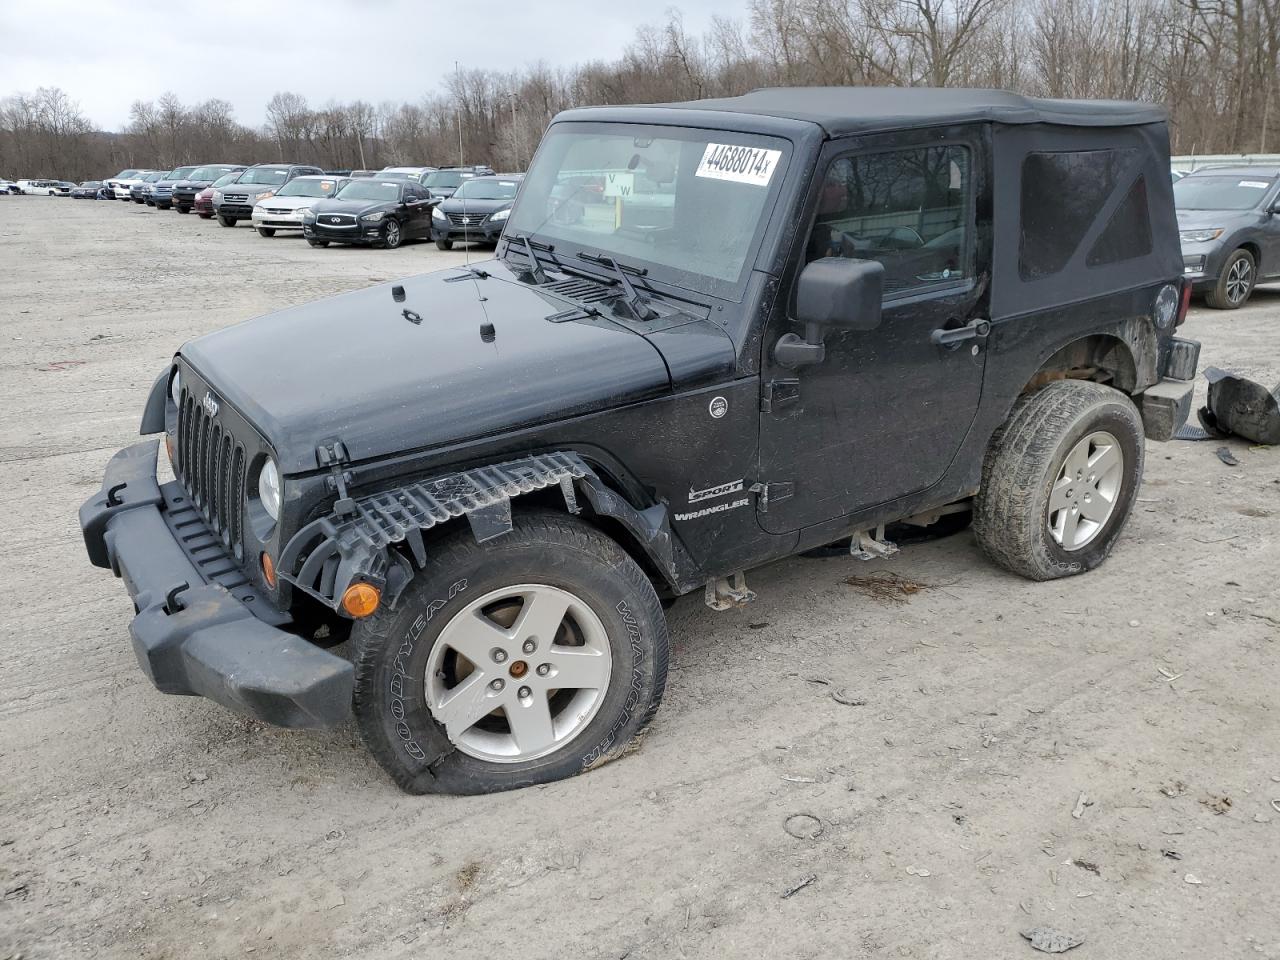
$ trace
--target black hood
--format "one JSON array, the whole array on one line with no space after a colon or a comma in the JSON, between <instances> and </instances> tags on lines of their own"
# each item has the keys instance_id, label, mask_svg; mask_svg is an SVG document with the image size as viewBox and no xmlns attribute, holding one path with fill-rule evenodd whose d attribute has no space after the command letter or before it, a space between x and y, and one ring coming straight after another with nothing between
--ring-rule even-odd
<instances>
[{"instance_id":1,"label":"black hood","mask_svg":"<svg viewBox=\"0 0 1280 960\"><path fill-rule=\"evenodd\" d=\"M489 200L485 199L460 199L451 197L438 204L443 213L464 213L489 215L502 209L511 207L514 203L514 198L509 198Z\"/></svg>"},{"instance_id":2,"label":"black hood","mask_svg":"<svg viewBox=\"0 0 1280 960\"><path fill-rule=\"evenodd\" d=\"M180 352L221 398L241 411L276 450L283 473L316 469L315 448L322 440L341 439L355 462L482 437L668 394L672 387L667 363L656 344L673 331L650 336L604 315L552 323L547 316L564 313L572 304L517 278L501 261L484 262L485 279L456 268L401 280L405 299L396 301L389 283L278 312L190 341ZM705 327L711 335L679 338L679 365L723 369L733 358L732 344L714 324L689 317L684 329ZM493 338L486 343L481 326L492 323ZM706 355L697 362L690 351Z\"/></svg>"},{"instance_id":3,"label":"black hood","mask_svg":"<svg viewBox=\"0 0 1280 960\"><path fill-rule=\"evenodd\" d=\"M342 199L330 198L318 200L310 206L317 217L325 213L339 213L349 215L359 216L380 211L385 212L390 212L396 209L401 205L399 201L371 200L367 199Z\"/></svg>"}]
</instances>

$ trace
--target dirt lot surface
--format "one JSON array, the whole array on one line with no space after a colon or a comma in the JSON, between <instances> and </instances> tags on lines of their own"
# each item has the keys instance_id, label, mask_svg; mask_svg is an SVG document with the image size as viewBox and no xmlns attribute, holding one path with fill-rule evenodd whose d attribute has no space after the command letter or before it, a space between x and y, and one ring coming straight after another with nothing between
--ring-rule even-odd
<instances>
[{"instance_id":1,"label":"dirt lot surface","mask_svg":"<svg viewBox=\"0 0 1280 960\"><path fill-rule=\"evenodd\" d=\"M133 441L146 389L182 341L264 311L462 261L422 243L391 252L326 249L121 203L0 198L0 489L4 668L0 683L0 958L339 957L715 958L1036 957L1019 931L1043 925L1085 938L1073 958L1280 957L1280 591L1280 450L1228 443L1240 465L1223 465L1215 442L1152 444L1138 510L1111 560L1090 576L1039 585L1008 576L982 559L969 533L910 548L888 562L796 558L752 573L756 604L718 615L690 596L670 611L674 658L665 703L639 751L581 778L538 789L482 798L406 797L368 759L353 726L322 733L267 729L203 700L159 695L138 669L126 635L132 608L121 583L87 563L75 518L114 450ZM1280 379L1280 290L1270 289L1236 314L1196 309L1183 332L1204 341L1203 363L1231 367L1271 384Z\"/></svg>"}]
</instances>

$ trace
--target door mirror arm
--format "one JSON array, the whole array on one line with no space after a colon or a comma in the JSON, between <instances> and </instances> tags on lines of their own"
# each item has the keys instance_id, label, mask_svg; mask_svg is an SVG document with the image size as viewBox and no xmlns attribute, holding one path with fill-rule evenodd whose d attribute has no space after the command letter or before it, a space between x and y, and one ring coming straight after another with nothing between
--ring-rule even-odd
<instances>
[{"instance_id":1,"label":"door mirror arm","mask_svg":"<svg viewBox=\"0 0 1280 960\"><path fill-rule=\"evenodd\" d=\"M804 337L788 332L775 343L773 357L779 365L790 368L820 363L825 359L824 335L827 328L839 328L863 331L873 330L880 325L884 267L877 261L830 257L813 261L803 268L796 283L795 318L806 326Z\"/></svg>"}]
</instances>

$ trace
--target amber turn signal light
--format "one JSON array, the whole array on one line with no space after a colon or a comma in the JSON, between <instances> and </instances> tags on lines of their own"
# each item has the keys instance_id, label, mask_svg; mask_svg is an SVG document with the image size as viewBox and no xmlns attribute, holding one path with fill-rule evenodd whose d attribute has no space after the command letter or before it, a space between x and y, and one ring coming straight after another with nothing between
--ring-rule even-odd
<instances>
[{"instance_id":1,"label":"amber turn signal light","mask_svg":"<svg viewBox=\"0 0 1280 960\"><path fill-rule=\"evenodd\" d=\"M261 555L261 567L265 581L271 589L275 589L277 582L276 572L273 561L269 553L263 552Z\"/></svg>"},{"instance_id":2,"label":"amber turn signal light","mask_svg":"<svg viewBox=\"0 0 1280 960\"><path fill-rule=\"evenodd\" d=\"M379 589L367 583L357 582L348 587L342 596L342 607L350 616L357 619L366 617L375 612L380 602L381 593Z\"/></svg>"}]
</instances>

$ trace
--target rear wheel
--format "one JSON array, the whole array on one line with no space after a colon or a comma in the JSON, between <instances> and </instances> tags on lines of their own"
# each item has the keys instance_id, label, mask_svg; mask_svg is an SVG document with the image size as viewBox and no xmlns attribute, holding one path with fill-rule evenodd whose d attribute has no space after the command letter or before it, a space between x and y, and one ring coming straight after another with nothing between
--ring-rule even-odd
<instances>
[{"instance_id":1,"label":"rear wheel","mask_svg":"<svg viewBox=\"0 0 1280 960\"><path fill-rule=\"evenodd\" d=\"M235 227L238 221L234 218L219 215L218 220L221 226L231 228Z\"/></svg>"},{"instance_id":2,"label":"rear wheel","mask_svg":"<svg viewBox=\"0 0 1280 960\"><path fill-rule=\"evenodd\" d=\"M1144 438L1140 416L1129 398L1113 388L1087 381L1063 380L1052 383L1020 400L989 446L974 510L974 533L986 553L1004 568L1033 580L1046 580L1081 573L1095 568L1109 555L1131 512L1143 471Z\"/></svg>"},{"instance_id":3,"label":"rear wheel","mask_svg":"<svg viewBox=\"0 0 1280 960\"><path fill-rule=\"evenodd\" d=\"M1224 265L1222 272L1215 287L1206 294L1205 299L1207 305L1216 309L1237 309L1247 301L1253 289L1256 279L1255 261L1251 253L1243 248L1233 252Z\"/></svg>"},{"instance_id":4,"label":"rear wheel","mask_svg":"<svg viewBox=\"0 0 1280 960\"><path fill-rule=\"evenodd\" d=\"M512 532L481 545L464 529L436 550L397 604L355 624L352 634L356 672L354 709L363 738L378 761L401 787L411 792L488 793L557 780L581 773L620 755L656 711L664 689L668 655L666 625L657 596L643 571L615 542L581 520L555 513L516 516Z\"/></svg>"},{"instance_id":5,"label":"rear wheel","mask_svg":"<svg viewBox=\"0 0 1280 960\"><path fill-rule=\"evenodd\" d=\"M260 236L266 238L274 237L276 232L274 228L258 227L257 231Z\"/></svg>"},{"instance_id":6,"label":"rear wheel","mask_svg":"<svg viewBox=\"0 0 1280 960\"><path fill-rule=\"evenodd\" d=\"M453 247L453 240L446 238L442 238L435 241L437 248L442 251L450 251Z\"/></svg>"}]
</instances>

